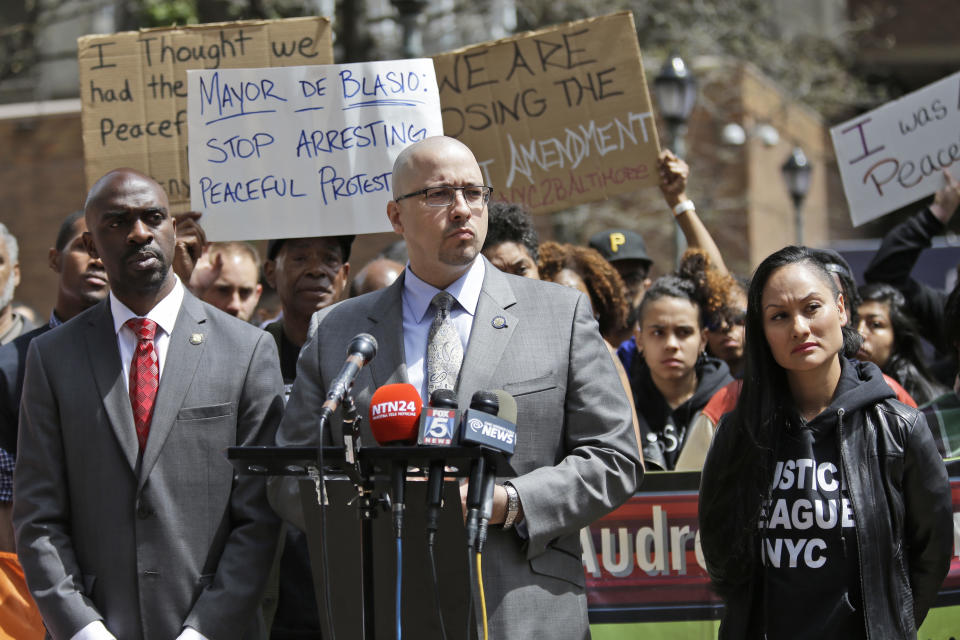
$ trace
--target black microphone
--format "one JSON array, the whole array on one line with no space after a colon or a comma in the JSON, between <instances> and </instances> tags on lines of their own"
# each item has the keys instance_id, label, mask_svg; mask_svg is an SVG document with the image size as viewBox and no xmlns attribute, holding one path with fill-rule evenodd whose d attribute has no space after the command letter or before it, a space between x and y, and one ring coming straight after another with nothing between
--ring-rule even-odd
<instances>
[{"instance_id":1,"label":"black microphone","mask_svg":"<svg viewBox=\"0 0 960 640\"><path fill-rule=\"evenodd\" d=\"M498 398L497 428L500 434L512 433L513 437L495 438L493 445L489 444L484 446L492 446L509 457L514 451L516 439L517 404L515 398L507 392L502 390L492 391ZM497 472L496 468L492 468L488 465L484 476L479 526L476 545L477 552L482 552L486 541L489 523L493 508L493 497Z\"/></svg>"},{"instance_id":2,"label":"black microphone","mask_svg":"<svg viewBox=\"0 0 960 640\"><path fill-rule=\"evenodd\" d=\"M485 444L482 434L483 426L491 420L496 420L496 414L499 408L499 402L496 395L488 391L477 391L472 395L470 408L464 414L461 432L461 444L477 446L481 446ZM467 536L468 547L474 548L476 543L483 495L483 488L486 465L483 455L473 460L470 471L466 505L467 513L465 525Z\"/></svg>"},{"instance_id":3,"label":"black microphone","mask_svg":"<svg viewBox=\"0 0 960 640\"><path fill-rule=\"evenodd\" d=\"M325 423L329 420L340 404L353 383L360 370L375 357L378 345L376 339L371 335L364 332L355 336L351 341L347 349L347 358L340 371L329 386L325 401L320 409L320 417Z\"/></svg>"},{"instance_id":4,"label":"black microphone","mask_svg":"<svg viewBox=\"0 0 960 640\"><path fill-rule=\"evenodd\" d=\"M430 406L424 407L421 416L418 445L450 446L456 441L458 429L457 395L450 389L437 389L430 395ZM427 492L426 527L428 545L433 545L439 525L439 519L442 503L443 476L445 464L443 460L432 460L429 466Z\"/></svg>"}]
</instances>

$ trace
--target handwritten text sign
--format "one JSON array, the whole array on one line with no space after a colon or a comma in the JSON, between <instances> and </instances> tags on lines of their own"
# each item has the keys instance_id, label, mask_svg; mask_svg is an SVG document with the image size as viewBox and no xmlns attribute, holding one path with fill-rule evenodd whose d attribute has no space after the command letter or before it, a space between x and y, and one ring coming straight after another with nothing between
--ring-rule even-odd
<instances>
[{"instance_id":1,"label":"handwritten text sign","mask_svg":"<svg viewBox=\"0 0 960 640\"><path fill-rule=\"evenodd\" d=\"M257 239L371 233L391 230L384 208L392 193L392 164L401 150L412 143L442 132L439 98L431 59L263 69L189 71L188 80L189 153L192 209L204 212L204 226L209 239Z\"/></svg>"},{"instance_id":2,"label":"handwritten text sign","mask_svg":"<svg viewBox=\"0 0 960 640\"><path fill-rule=\"evenodd\" d=\"M960 160L960 71L944 79L831 129L831 134L854 226L879 217L933 193L945 183L940 171Z\"/></svg>"},{"instance_id":3,"label":"handwritten text sign","mask_svg":"<svg viewBox=\"0 0 960 640\"><path fill-rule=\"evenodd\" d=\"M474 151L488 183L495 188L494 198L519 203L540 214L595 200L656 183L656 158L659 146L632 15L629 11L532 32L435 56L434 61L439 82L445 134L459 138Z\"/></svg>"},{"instance_id":4,"label":"handwritten text sign","mask_svg":"<svg viewBox=\"0 0 960 640\"><path fill-rule=\"evenodd\" d=\"M155 178L168 191L173 211L186 210L190 200L186 150L187 130L187 70L327 64L333 61L330 24L327 18L297 18L288 20L235 22L80 37L78 47L85 165L88 186L109 170L119 167L135 168Z\"/></svg>"}]
</instances>

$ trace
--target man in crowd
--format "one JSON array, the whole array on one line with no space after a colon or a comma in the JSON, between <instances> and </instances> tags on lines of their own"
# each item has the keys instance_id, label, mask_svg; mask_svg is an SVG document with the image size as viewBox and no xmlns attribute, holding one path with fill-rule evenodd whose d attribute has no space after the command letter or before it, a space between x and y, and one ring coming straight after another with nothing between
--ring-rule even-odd
<instances>
[{"instance_id":1,"label":"man in crowd","mask_svg":"<svg viewBox=\"0 0 960 640\"><path fill-rule=\"evenodd\" d=\"M274 337L278 349L286 396L290 392L297 373L296 363L301 347L306 340L308 324L313 313L329 306L342 297L348 282L350 253L354 236L272 239L268 244L268 258L264 266L264 276L280 297L282 308L281 318L266 326L265 330ZM279 565L277 605L272 624L271 638L278 640L301 637L305 634L319 634L320 626L306 540L303 533L288 527L282 540L283 547Z\"/></svg>"},{"instance_id":2,"label":"man in crowd","mask_svg":"<svg viewBox=\"0 0 960 640\"><path fill-rule=\"evenodd\" d=\"M20 282L19 249L17 240L3 223L0 223L0 345L5 345L26 331L32 328L24 317L14 310L13 302L15 290Z\"/></svg>"},{"instance_id":3,"label":"man in crowd","mask_svg":"<svg viewBox=\"0 0 960 640\"><path fill-rule=\"evenodd\" d=\"M78 211L68 215L61 225L54 246L49 252L49 265L58 277L56 303L48 323L22 335L0 349L0 551L14 551L11 515L12 503L13 459L16 449L19 408L27 348L32 339L59 325L106 297L108 290L106 274L100 261L89 256L83 244L82 235L86 228L82 212Z\"/></svg>"},{"instance_id":4,"label":"man in crowd","mask_svg":"<svg viewBox=\"0 0 960 640\"><path fill-rule=\"evenodd\" d=\"M262 478L235 475L223 452L228 446L268 444L284 409L275 343L262 332L195 299L173 273L175 226L164 190L150 178L130 169L110 171L93 185L84 207L88 231L83 237L88 253L102 260L112 289L109 297L66 324L35 339L29 348L21 409L19 450L15 474L14 518L17 548L31 590L52 638L147 640L262 637L257 608L274 551L279 526L266 503Z\"/></svg>"},{"instance_id":5,"label":"man in crowd","mask_svg":"<svg viewBox=\"0 0 960 640\"><path fill-rule=\"evenodd\" d=\"M451 137L432 137L403 149L394 166L393 198L386 207L393 229L406 240L410 266L391 287L341 303L314 315L292 394L277 438L280 445L318 445L315 417L331 381L342 365L347 345L358 332L371 333L379 342L379 354L359 375L353 387L360 415L367 415L372 392L381 385L409 381L425 398L436 388L455 389L461 407L466 407L475 391L496 388L515 394L518 406L518 440L511 464L519 476L496 486L486 557L495 558L483 568L491 637L586 637L589 632L579 538L580 529L621 504L633 493L642 472L627 399L591 313L589 299L574 290L500 272L479 255L486 231L489 191L472 151ZM272 504L289 520L304 526L296 482L278 478L269 483ZM342 426L336 418L324 436L329 444L342 442ZM373 441L370 430L364 422L362 438Z\"/></svg>"},{"instance_id":6,"label":"man in crowd","mask_svg":"<svg viewBox=\"0 0 960 640\"><path fill-rule=\"evenodd\" d=\"M247 242L217 242L210 245L198 261L190 279L190 290L202 300L229 314L249 322L260 299L263 289L259 282L260 258L255 248Z\"/></svg>"},{"instance_id":7,"label":"man in crowd","mask_svg":"<svg viewBox=\"0 0 960 640\"><path fill-rule=\"evenodd\" d=\"M404 269L404 265L381 256L372 260L359 271L351 283L350 290L350 297L354 297L382 289L393 283Z\"/></svg>"},{"instance_id":8,"label":"man in crowd","mask_svg":"<svg viewBox=\"0 0 960 640\"><path fill-rule=\"evenodd\" d=\"M82 211L77 211L67 216L61 225L54 246L49 251L48 262L50 267L57 275L57 288L55 306L47 323L18 337L13 343L0 349L0 443L2 447L11 453L15 453L19 407L27 348L34 338L65 322L86 309L104 299L108 293L107 277L100 260L89 255L83 243L82 235L87 229Z\"/></svg>"},{"instance_id":9,"label":"man in crowd","mask_svg":"<svg viewBox=\"0 0 960 640\"><path fill-rule=\"evenodd\" d=\"M288 391L296 375L296 362L301 346L306 342L308 326L313 313L328 306L341 299L348 281L350 268L349 259L354 236L336 236L270 240L268 247L268 253L264 268L265 280L278 292L282 307L282 318L264 328L275 338L279 350L282 374Z\"/></svg>"},{"instance_id":10,"label":"man in crowd","mask_svg":"<svg viewBox=\"0 0 960 640\"><path fill-rule=\"evenodd\" d=\"M539 252L539 242L532 218L525 208L517 204L495 202L488 205L488 226L487 235L482 248L482 253L489 262L502 271L516 275L536 279L540 278L538 266Z\"/></svg>"},{"instance_id":11,"label":"man in crowd","mask_svg":"<svg viewBox=\"0 0 960 640\"><path fill-rule=\"evenodd\" d=\"M597 251L610 263L623 279L629 309L624 331L617 341L612 344L616 346L627 340L632 340L638 319L639 305L652 280L648 277L653 261L647 253L645 242L640 234L628 229L610 229L593 235L588 242L589 246Z\"/></svg>"},{"instance_id":12,"label":"man in crowd","mask_svg":"<svg viewBox=\"0 0 960 640\"><path fill-rule=\"evenodd\" d=\"M54 245L49 251L48 260L50 268L57 274L57 290L55 306L47 323L18 337L0 349L0 552L15 552L12 515L14 456L16 449L19 409L27 348L34 338L61 324L106 297L108 291L107 278L101 262L88 254L81 239L86 226L82 210L67 216L60 226ZM42 637L43 629L39 613L29 593L18 561L13 553L0 567L6 578L4 584L13 592L0 594L5 610L0 616L0 636L4 633L17 638Z\"/></svg>"}]
</instances>

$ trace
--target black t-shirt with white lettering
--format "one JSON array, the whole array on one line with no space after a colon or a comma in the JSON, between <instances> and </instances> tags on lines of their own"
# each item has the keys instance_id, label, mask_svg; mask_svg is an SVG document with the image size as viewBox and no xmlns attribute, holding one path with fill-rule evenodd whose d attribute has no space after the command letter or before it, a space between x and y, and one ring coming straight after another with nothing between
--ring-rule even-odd
<instances>
[{"instance_id":1,"label":"black t-shirt with white lettering","mask_svg":"<svg viewBox=\"0 0 960 640\"><path fill-rule=\"evenodd\" d=\"M778 447L770 503L766 505L760 521L761 551L764 576L765 618L763 622L768 640L796 638L816 638L820 640L847 640L865 637L858 554L853 510L840 466L836 420L822 414L809 423L804 423L798 416L782 436Z\"/></svg>"}]
</instances>

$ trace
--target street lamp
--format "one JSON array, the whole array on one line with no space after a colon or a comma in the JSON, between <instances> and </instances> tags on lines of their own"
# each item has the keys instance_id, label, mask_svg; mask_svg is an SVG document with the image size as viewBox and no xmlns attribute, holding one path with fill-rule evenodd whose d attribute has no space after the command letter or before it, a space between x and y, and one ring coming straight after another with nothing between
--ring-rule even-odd
<instances>
[{"instance_id":1,"label":"street lamp","mask_svg":"<svg viewBox=\"0 0 960 640\"><path fill-rule=\"evenodd\" d=\"M399 19L403 32L402 55L406 58L417 58L423 56L422 36L419 24L419 17L422 12L429 4L429 0L390 0L392 5L396 8L399 14Z\"/></svg>"},{"instance_id":2,"label":"street lamp","mask_svg":"<svg viewBox=\"0 0 960 640\"><path fill-rule=\"evenodd\" d=\"M668 137L668 145L680 159L684 159L686 155L685 135L687 122L694 106L697 91L696 82L683 59L674 53L667 59L654 80L654 92L659 108L660 114L666 124ZM678 263L686 245L679 225L675 224L675 238L676 258Z\"/></svg>"},{"instance_id":3,"label":"street lamp","mask_svg":"<svg viewBox=\"0 0 960 640\"><path fill-rule=\"evenodd\" d=\"M811 166L803 150L799 147L795 147L781 168L782 173L794 205L796 236L796 243L801 246L804 242L803 221L801 213L803 202L809 190L810 182Z\"/></svg>"}]
</instances>

